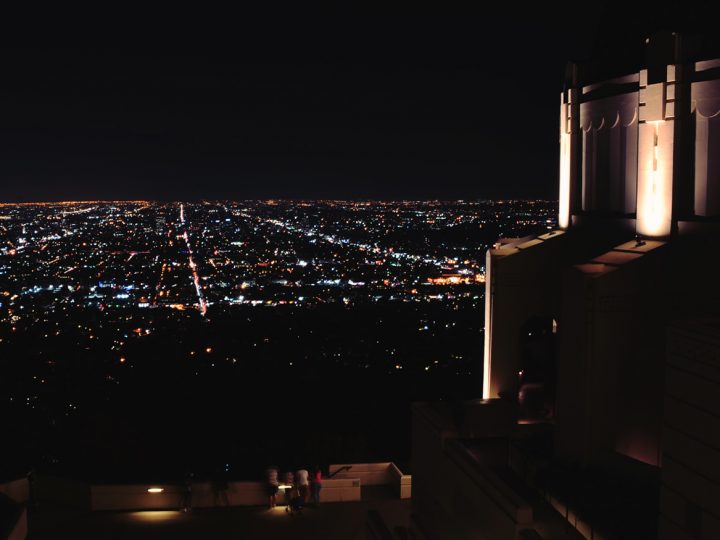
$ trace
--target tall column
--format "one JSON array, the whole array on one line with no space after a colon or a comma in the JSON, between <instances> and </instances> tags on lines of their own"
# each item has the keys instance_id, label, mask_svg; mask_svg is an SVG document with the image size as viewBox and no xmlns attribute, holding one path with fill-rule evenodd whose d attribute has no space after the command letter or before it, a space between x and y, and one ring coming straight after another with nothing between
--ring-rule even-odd
<instances>
[{"instance_id":1,"label":"tall column","mask_svg":"<svg viewBox=\"0 0 720 540\"><path fill-rule=\"evenodd\" d=\"M558 223L560 228L566 229L571 226L573 212L577 209L578 187L578 164L580 135L579 116L579 89L571 88L561 94L560 113L560 156L559 179L559 208Z\"/></svg>"},{"instance_id":2,"label":"tall column","mask_svg":"<svg viewBox=\"0 0 720 540\"><path fill-rule=\"evenodd\" d=\"M492 314L494 288L492 268L493 264L492 249L488 249L486 253L485 278L485 312L484 343L483 370L482 395L483 399L489 399L491 395L490 391L492 355L493 313Z\"/></svg>"},{"instance_id":3,"label":"tall column","mask_svg":"<svg viewBox=\"0 0 720 540\"><path fill-rule=\"evenodd\" d=\"M640 74L639 109L638 174L637 213L636 232L642 236L653 237L664 237L670 235L672 229L674 137L675 124L674 119L674 83L664 81L648 84L648 71L643 69ZM672 70L674 74L674 66L669 66Z\"/></svg>"}]
</instances>

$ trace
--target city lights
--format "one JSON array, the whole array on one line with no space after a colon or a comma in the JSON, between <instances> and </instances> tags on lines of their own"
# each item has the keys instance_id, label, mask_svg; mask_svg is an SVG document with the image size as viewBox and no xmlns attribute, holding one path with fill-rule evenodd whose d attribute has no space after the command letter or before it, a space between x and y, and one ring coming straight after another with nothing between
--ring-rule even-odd
<instances>
[{"instance_id":1,"label":"city lights","mask_svg":"<svg viewBox=\"0 0 720 540\"><path fill-rule=\"evenodd\" d=\"M0 270L4 282L0 296L0 352L27 367L29 379L18 381L7 400L33 410L56 410L63 419L92 412L85 392L97 388L108 402L116 398L114 392L132 392L133 379L159 362L187 359L194 379L231 365L235 371L276 359L293 372L317 364L329 369L374 371L399 377L414 373L468 374L475 361L468 353L483 325L474 317L462 323L467 341L454 338L457 315L481 310L484 302L485 252L498 235L519 236L554 225L557 204L544 201L427 201L423 202L283 201L277 200L197 203L92 202L1 205ZM392 329L384 319L376 321L374 313L397 313L413 320L406 328ZM94 377L79 383L71 401L65 385L78 368ZM297 328L294 315L320 313L313 326ZM336 322L350 316L349 337L338 341ZM399 349L400 342L412 343L419 335L423 339L422 353ZM363 343L363 328L378 327L376 339ZM254 313L276 313L260 324ZM223 330L214 330L218 319L227 321Z\"/></svg>"}]
</instances>

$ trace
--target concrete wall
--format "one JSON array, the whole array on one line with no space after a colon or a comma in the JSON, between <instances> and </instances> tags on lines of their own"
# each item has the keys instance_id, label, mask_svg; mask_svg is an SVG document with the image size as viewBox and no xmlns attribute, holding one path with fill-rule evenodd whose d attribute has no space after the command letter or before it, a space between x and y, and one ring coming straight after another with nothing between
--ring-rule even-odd
<instances>
[{"instance_id":1,"label":"concrete wall","mask_svg":"<svg viewBox=\"0 0 720 540\"><path fill-rule=\"evenodd\" d=\"M381 462L379 463L361 463L333 464L329 466L329 474L332 475L341 468L347 467L351 467L351 469L343 471L334 475L333 478L351 478L360 479L362 485L368 486L371 485L385 485L390 484L394 481L390 471L391 462Z\"/></svg>"},{"instance_id":2,"label":"concrete wall","mask_svg":"<svg viewBox=\"0 0 720 540\"><path fill-rule=\"evenodd\" d=\"M392 483L400 499L409 499L412 495L412 476L404 474L400 470L394 463L391 463L389 469Z\"/></svg>"},{"instance_id":3,"label":"concrete wall","mask_svg":"<svg viewBox=\"0 0 720 540\"><path fill-rule=\"evenodd\" d=\"M556 232L488 251L486 267L485 321L485 387L482 394L485 399L495 398L501 395L514 395L517 391L522 327L531 317L551 317L558 321L560 333L565 323L560 316L564 274L567 266L585 257L591 257L611 248L615 243L628 238L628 234L620 228L609 230L605 229L600 233L592 229L581 231Z\"/></svg>"},{"instance_id":4,"label":"concrete wall","mask_svg":"<svg viewBox=\"0 0 720 540\"><path fill-rule=\"evenodd\" d=\"M482 396L487 399L507 394L514 394L517 390L517 375L520 363L520 351L519 347L522 325L532 316L553 316L555 312L552 301L555 281L551 273L551 267L547 262L553 251L549 244L560 241L561 237L556 240L536 244L524 249L510 245L488 251L486 267L487 274L485 300L486 304L485 351L486 374Z\"/></svg>"},{"instance_id":5,"label":"concrete wall","mask_svg":"<svg viewBox=\"0 0 720 540\"><path fill-rule=\"evenodd\" d=\"M720 406L716 397L720 391L720 320L678 324L669 333L666 373L665 406L663 433L659 536L663 539L720 538Z\"/></svg>"},{"instance_id":6,"label":"concrete wall","mask_svg":"<svg viewBox=\"0 0 720 540\"><path fill-rule=\"evenodd\" d=\"M85 509L90 509L90 486L88 483L66 478L50 476L39 476L34 486L34 496L40 504L45 502Z\"/></svg>"},{"instance_id":7,"label":"concrete wall","mask_svg":"<svg viewBox=\"0 0 720 540\"><path fill-rule=\"evenodd\" d=\"M532 521L532 509L487 467L482 467L471 458L460 442L456 439L458 435L425 405L416 405L413 409L413 486L412 509L413 533L416 537L449 540L516 540L520 530L530 527Z\"/></svg>"},{"instance_id":8,"label":"concrete wall","mask_svg":"<svg viewBox=\"0 0 720 540\"><path fill-rule=\"evenodd\" d=\"M596 211L623 214L633 214L636 209L636 200L638 165L638 95L636 91L624 94L582 103L580 107L580 128L582 132L582 209L587 212Z\"/></svg>"},{"instance_id":9,"label":"concrete wall","mask_svg":"<svg viewBox=\"0 0 720 540\"><path fill-rule=\"evenodd\" d=\"M411 498L412 482L412 476L405 474L392 462L382 462L380 463L346 464L334 464L329 466L329 472L331 475L340 469L348 466L353 467L349 470L345 470L336 474L332 478L355 478L360 479L361 485L365 486L372 485L390 485L402 500Z\"/></svg>"},{"instance_id":10,"label":"concrete wall","mask_svg":"<svg viewBox=\"0 0 720 540\"><path fill-rule=\"evenodd\" d=\"M164 485L108 485L90 486L90 501L92 510L145 510L176 509L181 507L184 489L182 486ZM163 489L163 493L148 493L148 487L157 487Z\"/></svg>"},{"instance_id":11,"label":"concrete wall","mask_svg":"<svg viewBox=\"0 0 720 540\"><path fill-rule=\"evenodd\" d=\"M671 278L665 267L669 266L663 244L649 242L634 253L632 245L625 245L567 270L564 279L563 304L559 334L556 424L556 452L562 457L583 463L602 461L610 454L617 452L652 465L659 464L660 419L662 412L662 360L664 353L663 329L667 316L667 297L657 293Z\"/></svg>"},{"instance_id":12,"label":"concrete wall","mask_svg":"<svg viewBox=\"0 0 720 540\"><path fill-rule=\"evenodd\" d=\"M695 173L694 196L694 213L699 216L717 216L720 212L720 158L717 151L720 139L720 80L696 82L692 84L691 110L695 119Z\"/></svg>"}]
</instances>

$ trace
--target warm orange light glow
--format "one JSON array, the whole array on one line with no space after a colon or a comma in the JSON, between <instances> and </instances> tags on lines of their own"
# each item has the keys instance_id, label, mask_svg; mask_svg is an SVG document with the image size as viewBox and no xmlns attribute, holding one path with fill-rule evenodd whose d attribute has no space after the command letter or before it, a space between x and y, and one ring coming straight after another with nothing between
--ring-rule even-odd
<instances>
[{"instance_id":1,"label":"warm orange light glow","mask_svg":"<svg viewBox=\"0 0 720 540\"><path fill-rule=\"evenodd\" d=\"M128 516L132 521L152 523L155 522L163 522L181 518L184 515L179 511L155 510L157 511L142 511L129 513Z\"/></svg>"},{"instance_id":2,"label":"warm orange light glow","mask_svg":"<svg viewBox=\"0 0 720 540\"><path fill-rule=\"evenodd\" d=\"M637 234L652 237L667 236L671 231L672 183L672 128L663 121L648 122L640 128L644 130L640 151L640 162L638 182L637 217Z\"/></svg>"},{"instance_id":3,"label":"warm orange light glow","mask_svg":"<svg viewBox=\"0 0 720 540\"><path fill-rule=\"evenodd\" d=\"M566 133L563 128L560 138L560 174L559 197L559 208L558 223L561 228L565 229L569 227L570 221L570 133Z\"/></svg>"},{"instance_id":4,"label":"warm orange light glow","mask_svg":"<svg viewBox=\"0 0 720 540\"><path fill-rule=\"evenodd\" d=\"M491 341L492 337L492 287L486 286L485 303L485 316L484 339L483 350L484 348L483 369L483 380L482 397L486 400L490 398L490 388L491 366L492 359L491 354L492 345ZM487 250L486 255L486 273L485 275L486 283L492 284L491 278L492 258L491 250Z\"/></svg>"},{"instance_id":5,"label":"warm orange light glow","mask_svg":"<svg viewBox=\"0 0 720 540\"><path fill-rule=\"evenodd\" d=\"M428 282L434 285L447 285L470 284L473 280L477 281L481 281L475 277L471 277L465 276L458 274L443 274L442 276L433 278L428 278Z\"/></svg>"}]
</instances>

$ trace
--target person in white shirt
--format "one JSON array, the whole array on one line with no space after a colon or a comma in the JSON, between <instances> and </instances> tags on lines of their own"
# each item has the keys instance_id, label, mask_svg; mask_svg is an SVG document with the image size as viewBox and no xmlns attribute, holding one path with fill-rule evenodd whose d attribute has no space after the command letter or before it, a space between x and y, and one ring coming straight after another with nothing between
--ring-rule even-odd
<instances>
[{"instance_id":1,"label":"person in white shirt","mask_svg":"<svg viewBox=\"0 0 720 540\"><path fill-rule=\"evenodd\" d=\"M301 469L296 471L295 475L295 479L300 491L300 496L302 497L303 503L307 503L308 496L309 492L309 472L305 469Z\"/></svg>"}]
</instances>

